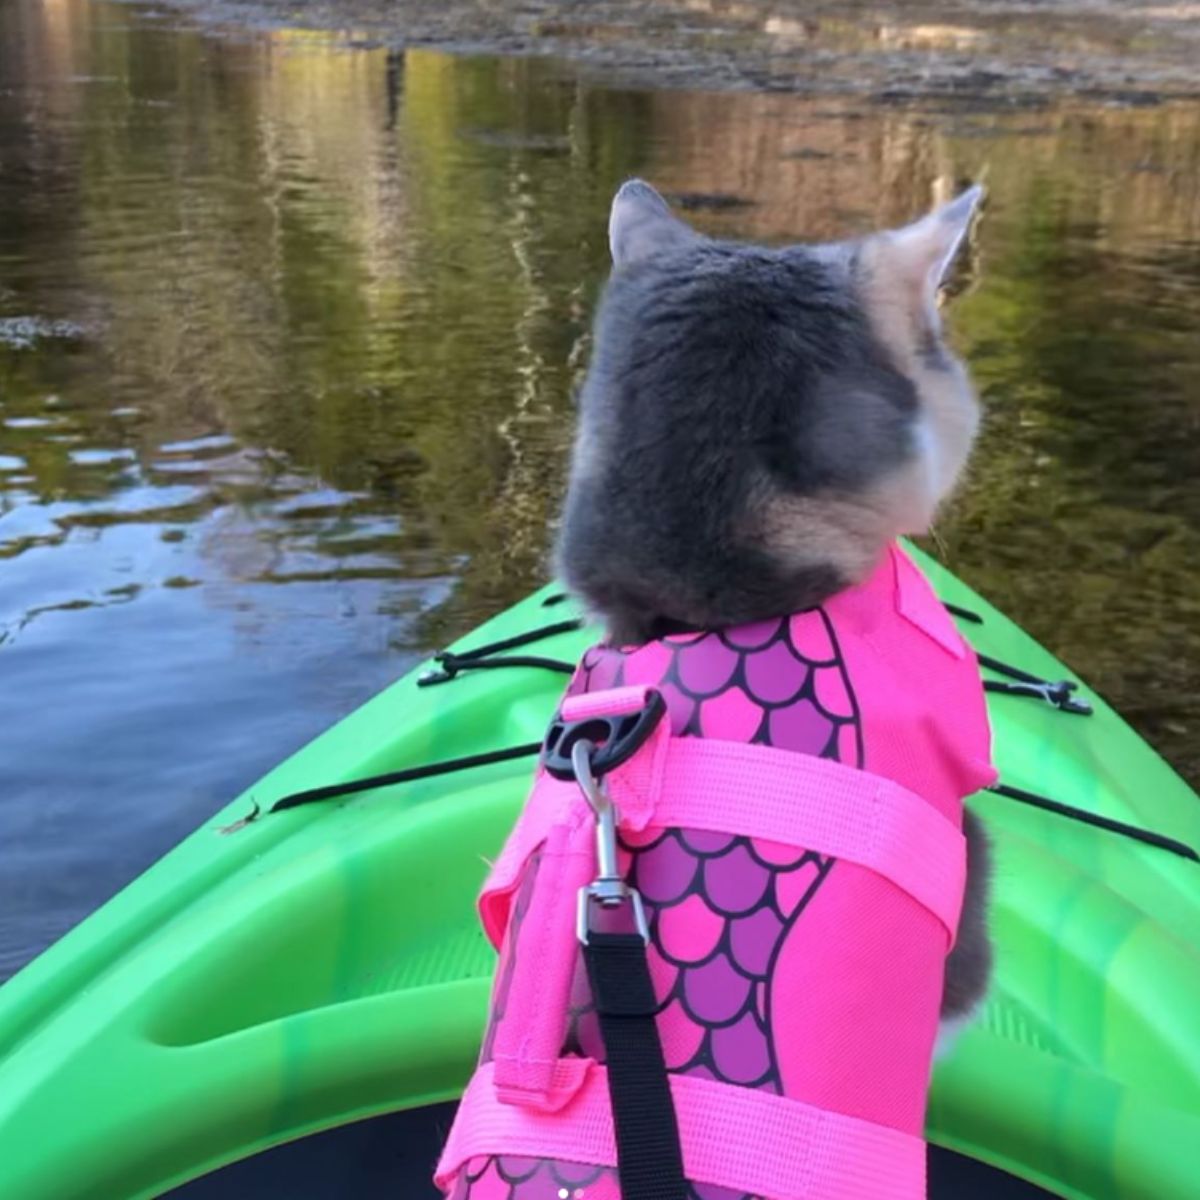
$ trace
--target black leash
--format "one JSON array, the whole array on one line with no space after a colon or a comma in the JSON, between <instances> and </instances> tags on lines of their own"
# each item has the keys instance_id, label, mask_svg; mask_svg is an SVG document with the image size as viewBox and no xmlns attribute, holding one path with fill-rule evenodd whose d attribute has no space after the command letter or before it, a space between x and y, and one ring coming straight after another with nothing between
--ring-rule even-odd
<instances>
[{"instance_id":1,"label":"black leash","mask_svg":"<svg viewBox=\"0 0 1200 1200\"><path fill-rule=\"evenodd\" d=\"M622 1200L687 1200L678 1128L663 1051L656 1023L657 1004L647 962L646 944L637 932L612 933L589 931L583 953L605 1050Z\"/></svg>"},{"instance_id":2,"label":"black leash","mask_svg":"<svg viewBox=\"0 0 1200 1200\"><path fill-rule=\"evenodd\" d=\"M658 692L651 692L644 710L630 721L607 717L606 739L599 747L589 739L597 722L555 720L548 736L548 770L557 762L565 772L567 764L592 809L596 823L596 878L579 892L577 930L604 1043L621 1200L688 1200L678 1126L656 1019L658 1007L647 959L649 932L641 896L621 876L616 828L619 816L603 782L603 772L634 754L665 715L665 705ZM626 918L633 930L612 929L618 918ZM608 928L592 928L597 915Z\"/></svg>"}]
</instances>

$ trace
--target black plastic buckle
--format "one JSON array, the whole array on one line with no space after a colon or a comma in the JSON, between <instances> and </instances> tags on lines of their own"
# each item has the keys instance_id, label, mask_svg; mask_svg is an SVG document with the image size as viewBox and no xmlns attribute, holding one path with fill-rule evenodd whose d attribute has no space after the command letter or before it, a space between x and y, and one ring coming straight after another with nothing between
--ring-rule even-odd
<instances>
[{"instance_id":1,"label":"black plastic buckle","mask_svg":"<svg viewBox=\"0 0 1200 1200\"><path fill-rule=\"evenodd\" d=\"M542 750L542 764L550 774L561 781L576 779L572 758L572 749L578 741L585 738L594 744L596 748L590 759L592 773L597 779L626 761L647 741L666 712L666 704L659 691L648 689L644 706L633 713L592 717L570 722L557 715L548 728Z\"/></svg>"}]
</instances>

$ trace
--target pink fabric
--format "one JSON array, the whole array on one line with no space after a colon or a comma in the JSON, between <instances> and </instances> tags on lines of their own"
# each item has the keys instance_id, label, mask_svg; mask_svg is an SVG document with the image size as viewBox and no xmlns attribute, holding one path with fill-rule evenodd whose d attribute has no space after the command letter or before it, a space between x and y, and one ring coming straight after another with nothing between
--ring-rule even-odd
<instances>
[{"instance_id":1,"label":"pink fabric","mask_svg":"<svg viewBox=\"0 0 1200 1200\"><path fill-rule=\"evenodd\" d=\"M766 1169L786 1153L764 1134L766 1117L739 1132L725 1120L732 1095L790 1112L794 1105L867 1124L888 1145L919 1144L945 957L957 920L963 881L962 797L994 779L978 664L921 575L897 547L891 549L870 579L814 610L734 629L672 636L641 647L598 646L586 652L563 705L568 718L632 711L651 686L666 699L670 716L636 755L606 778L620 816L623 872L644 898L651 928L648 962L662 1009L657 1020L673 1085L723 1087L707 1100L715 1127L704 1135L739 1157L737 1170ZM455 1184L454 1200L486 1200L486 1188L527 1170L520 1155L533 1155L530 1179L570 1179L579 1166L580 1102L605 1054L578 951L549 946L575 901L541 862L556 830L590 829L590 813L576 788L543 775L480 900L485 927L495 944L509 931L482 1068L501 1079L503 1104L486 1088L477 1103L490 1111L493 1149L466 1149L474 1164ZM857 1146L837 1142L818 1197L866 1197ZM758 1176L726 1174L695 1194L741 1200L802 1194L755 1189ZM887 1197L917 1200L924 1188L898 1151ZM611 1188L610 1166L592 1164L588 1178ZM698 1152L685 1132L685 1162L692 1171ZM544 991L554 1002L517 1000L525 991ZM559 1000L569 973L565 1038ZM536 1128L544 1141L504 1142ZM807 1147L818 1133L797 1131Z\"/></svg>"},{"instance_id":2,"label":"pink fabric","mask_svg":"<svg viewBox=\"0 0 1200 1200\"><path fill-rule=\"evenodd\" d=\"M994 782L997 776L990 762L990 730L976 660L922 574L899 547L893 547L881 566L865 583L835 596L823 608L837 631L842 658L862 710L865 756L861 765L924 796L945 815L960 821L962 798Z\"/></svg>"},{"instance_id":3,"label":"pink fabric","mask_svg":"<svg viewBox=\"0 0 1200 1200\"><path fill-rule=\"evenodd\" d=\"M561 714L565 720L572 721L584 720L594 716L619 716L636 712L644 705L647 689L643 686L633 686L624 688L607 690L601 697L585 693L566 697L560 707Z\"/></svg>"},{"instance_id":4,"label":"pink fabric","mask_svg":"<svg viewBox=\"0 0 1200 1200\"><path fill-rule=\"evenodd\" d=\"M565 1097L554 1092L551 1085L566 1027L568 999L577 951L574 898L594 875L594 849L591 828L570 816L566 822L550 826L540 847L538 886L533 890L519 948L518 974L508 994L506 1020L498 1027L493 1045L497 1094L505 1103L520 1103L551 1109L561 1106ZM536 981L521 966L526 962L532 966Z\"/></svg>"},{"instance_id":5,"label":"pink fabric","mask_svg":"<svg viewBox=\"0 0 1200 1200\"><path fill-rule=\"evenodd\" d=\"M669 739L654 783L647 782L636 757L607 776L610 791L628 796L655 827L685 827L741 835L784 844L820 847L826 854L870 868L907 893L941 921L951 942L957 926L965 875L965 842L959 829L922 798L886 779L833 762L766 747L706 739ZM520 845L538 844L563 822L576 826L587 821L589 809L576 784L541 773L520 820L516 841ZM482 900L489 925L504 927L504 906L511 902L509 866L485 882Z\"/></svg>"},{"instance_id":6,"label":"pink fabric","mask_svg":"<svg viewBox=\"0 0 1200 1200\"><path fill-rule=\"evenodd\" d=\"M822 1110L800 1102L699 1078L675 1076L670 1081L681 1137L686 1175L693 1181L780 1200L889 1200L924 1193L925 1147L921 1139L876 1124ZM592 1065L583 1085L560 1113L549 1114L493 1103L492 1066L484 1064L470 1082L435 1176L440 1187L449 1187L464 1164L479 1156L502 1154L528 1158L553 1157L583 1164L613 1166L616 1158L605 1069Z\"/></svg>"},{"instance_id":7,"label":"pink fabric","mask_svg":"<svg viewBox=\"0 0 1200 1200\"><path fill-rule=\"evenodd\" d=\"M875 873L848 862L839 862L822 886L818 903L811 903L780 946L770 986L771 1025L778 1030L774 1045L784 1092L823 1108L888 1125L920 1137L924 1126L925 1100L942 987L945 944L929 914Z\"/></svg>"}]
</instances>

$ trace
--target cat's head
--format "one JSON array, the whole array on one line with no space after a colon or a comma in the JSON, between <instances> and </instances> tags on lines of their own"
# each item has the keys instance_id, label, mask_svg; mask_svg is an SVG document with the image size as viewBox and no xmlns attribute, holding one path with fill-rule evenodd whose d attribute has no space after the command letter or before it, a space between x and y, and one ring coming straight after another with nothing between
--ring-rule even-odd
<instances>
[{"instance_id":1,"label":"cat's head","mask_svg":"<svg viewBox=\"0 0 1200 1200\"><path fill-rule=\"evenodd\" d=\"M813 606L868 575L892 538L925 530L964 467L978 424L978 406L964 367L943 343L936 299L940 283L968 229L982 191L977 186L908 227L842 243L768 248L708 239L681 222L652 187L638 179L624 184L613 201L609 230L614 269L598 314L594 355L581 397L581 412L558 554L561 576L619 640L641 640L666 627L716 628Z\"/></svg>"}]
</instances>

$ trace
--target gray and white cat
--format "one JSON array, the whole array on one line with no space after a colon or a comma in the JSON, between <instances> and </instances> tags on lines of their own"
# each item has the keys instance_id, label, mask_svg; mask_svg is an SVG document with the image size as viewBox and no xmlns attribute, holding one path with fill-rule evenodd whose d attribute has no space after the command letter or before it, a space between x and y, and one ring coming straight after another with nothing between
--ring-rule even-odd
<instances>
[{"instance_id":1,"label":"gray and white cat","mask_svg":"<svg viewBox=\"0 0 1200 1200\"><path fill-rule=\"evenodd\" d=\"M900 534L924 532L964 468L979 421L979 408L964 366L943 343L936 295L981 199L978 186L908 227L841 243L768 248L705 238L679 220L652 186L635 179L619 189L608 226L614 267L598 316L593 361L582 393L580 419L558 552L559 575L604 623L611 641L639 643L674 628L712 629L778 616L814 606L870 574L886 545ZM948 962L942 1009L943 1031L968 1017L986 990L992 956L986 928L989 847L979 823L967 811L968 883L958 939Z\"/></svg>"}]
</instances>

